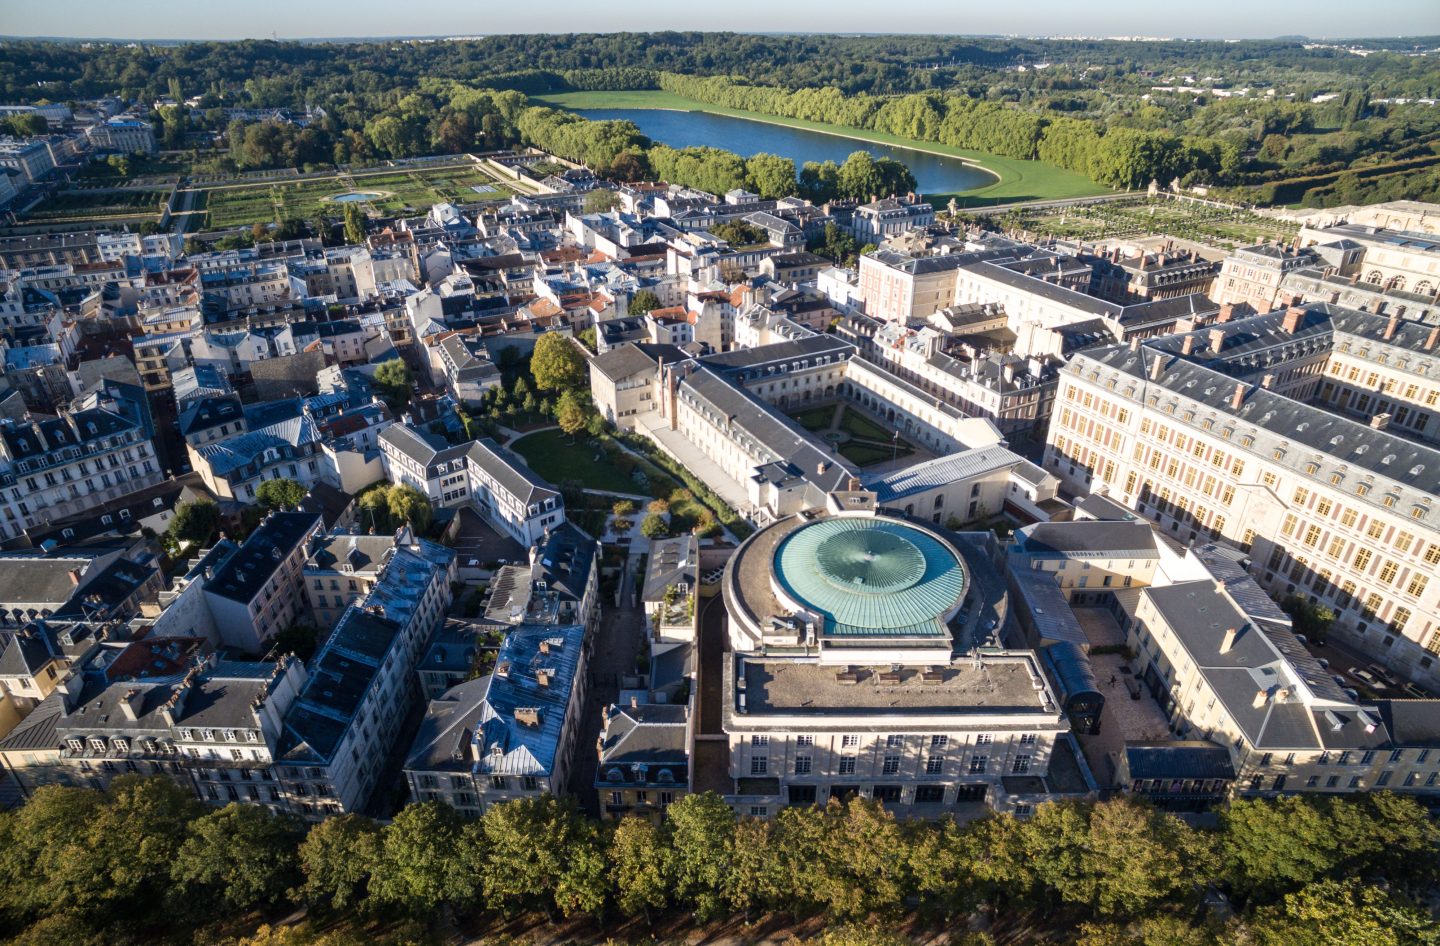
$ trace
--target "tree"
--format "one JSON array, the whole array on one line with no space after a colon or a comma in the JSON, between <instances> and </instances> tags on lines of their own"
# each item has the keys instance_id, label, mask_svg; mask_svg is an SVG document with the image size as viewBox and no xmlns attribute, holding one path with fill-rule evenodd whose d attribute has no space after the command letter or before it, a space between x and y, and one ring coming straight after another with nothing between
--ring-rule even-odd
<instances>
[{"instance_id":1,"label":"tree","mask_svg":"<svg viewBox=\"0 0 1440 946\"><path fill-rule=\"evenodd\" d=\"M195 544L202 544L208 540L218 526L221 518L220 510L217 504L211 500L201 499L193 501L181 503L176 507L174 516L167 527L168 534L174 539Z\"/></svg>"},{"instance_id":2,"label":"tree","mask_svg":"<svg viewBox=\"0 0 1440 946\"><path fill-rule=\"evenodd\" d=\"M1352 877L1340 881L1323 879L1310 884L1287 896L1282 905L1259 910L1251 930L1259 946L1415 946L1440 942L1440 927L1423 911L1394 897L1382 889Z\"/></svg>"},{"instance_id":3,"label":"tree","mask_svg":"<svg viewBox=\"0 0 1440 946\"><path fill-rule=\"evenodd\" d=\"M188 836L171 864L171 874L176 883L186 885L192 893L201 893L206 901L236 910L246 910L278 903L299 878L296 850L303 833L299 822L288 816L276 816L260 805L233 803L193 821Z\"/></svg>"},{"instance_id":4,"label":"tree","mask_svg":"<svg viewBox=\"0 0 1440 946\"><path fill-rule=\"evenodd\" d=\"M310 905L336 911L343 911L360 903L366 896L370 879L380 857L382 835L380 826L371 819L356 814L347 814L315 824L297 850L304 882L295 893Z\"/></svg>"},{"instance_id":5,"label":"tree","mask_svg":"<svg viewBox=\"0 0 1440 946\"><path fill-rule=\"evenodd\" d=\"M343 214L343 221L344 239L347 244L363 244L366 240L366 220L364 212L357 203L347 202L344 207Z\"/></svg>"},{"instance_id":6,"label":"tree","mask_svg":"<svg viewBox=\"0 0 1440 946\"><path fill-rule=\"evenodd\" d=\"M583 210L585 214L597 214L607 212L619 208L621 204L620 197L616 192L604 187L596 187L585 194L583 201Z\"/></svg>"},{"instance_id":7,"label":"tree","mask_svg":"<svg viewBox=\"0 0 1440 946\"><path fill-rule=\"evenodd\" d=\"M736 827L733 812L720 796L712 792L686 795L667 809L672 832L672 847L674 854L674 889L677 900L693 904L699 921L705 922L721 914L724 903L722 894L729 870L731 843Z\"/></svg>"},{"instance_id":8,"label":"tree","mask_svg":"<svg viewBox=\"0 0 1440 946\"><path fill-rule=\"evenodd\" d=\"M572 390L564 390L558 400L556 407L556 420L563 432L572 437L584 429L587 419L585 410Z\"/></svg>"},{"instance_id":9,"label":"tree","mask_svg":"<svg viewBox=\"0 0 1440 946\"><path fill-rule=\"evenodd\" d=\"M1292 617L1295 630L1306 635L1309 639L1321 644L1325 641L1330 627L1336 619L1336 612L1326 605L1313 603L1301 595L1288 595L1281 602L1281 608Z\"/></svg>"},{"instance_id":10,"label":"tree","mask_svg":"<svg viewBox=\"0 0 1440 946\"><path fill-rule=\"evenodd\" d=\"M750 188L766 200L792 196L798 192L794 160L762 152L751 156L745 162L747 181Z\"/></svg>"},{"instance_id":11,"label":"tree","mask_svg":"<svg viewBox=\"0 0 1440 946\"><path fill-rule=\"evenodd\" d=\"M308 495L308 490L297 481L287 478L266 480L256 488L255 495L256 500L268 508L278 510L294 510Z\"/></svg>"},{"instance_id":12,"label":"tree","mask_svg":"<svg viewBox=\"0 0 1440 946\"><path fill-rule=\"evenodd\" d=\"M661 301L653 291L648 289L640 289L631 298L627 310L629 315L633 316L644 315L657 308L661 308Z\"/></svg>"},{"instance_id":13,"label":"tree","mask_svg":"<svg viewBox=\"0 0 1440 946\"><path fill-rule=\"evenodd\" d=\"M458 905L474 897L477 881L472 867L480 852L475 848L476 836L464 830L464 821L450 806L435 802L422 802L404 807L381 832L378 855L369 879L370 896L381 903L392 905L414 916L424 916L438 904Z\"/></svg>"},{"instance_id":14,"label":"tree","mask_svg":"<svg viewBox=\"0 0 1440 946\"><path fill-rule=\"evenodd\" d=\"M412 487L402 484L396 484L389 489L386 501L389 512L395 521L407 522L415 533L420 534L427 530L433 518L433 511L427 498Z\"/></svg>"},{"instance_id":15,"label":"tree","mask_svg":"<svg viewBox=\"0 0 1440 946\"><path fill-rule=\"evenodd\" d=\"M377 365L374 375L374 382L381 388L383 396L389 404L393 412L398 413L408 405L411 394L411 374L409 368L401 358L394 358Z\"/></svg>"},{"instance_id":16,"label":"tree","mask_svg":"<svg viewBox=\"0 0 1440 946\"><path fill-rule=\"evenodd\" d=\"M598 439L605 434L607 422L603 416L597 412L592 412L587 416L585 427L587 434L593 439Z\"/></svg>"},{"instance_id":17,"label":"tree","mask_svg":"<svg viewBox=\"0 0 1440 946\"><path fill-rule=\"evenodd\" d=\"M599 914L608 889L605 859L596 827L575 810L573 802L547 794L491 806L481 819L486 851L480 870L486 899L506 912L537 908L553 916L556 911L568 917L584 913Z\"/></svg>"},{"instance_id":18,"label":"tree","mask_svg":"<svg viewBox=\"0 0 1440 946\"><path fill-rule=\"evenodd\" d=\"M531 359L531 374L537 387L546 391L571 389L583 386L588 381L588 370L585 361L568 337L555 333L545 333L537 340Z\"/></svg>"},{"instance_id":19,"label":"tree","mask_svg":"<svg viewBox=\"0 0 1440 946\"><path fill-rule=\"evenodd\" d=\"M1283 795L1273 799L1237 799L1221 813L1221 858L1230 881L1243 896L1273 896L1288 888L1307 884L1331 870L1341 858L1333 834L1321 808L1306 798Z\"/></svg>"},{"instance_id":20,"label":"tree","mask_svg":"<svg viewBox=\"0 0 1440 946\"><path fill-rule=\"evenodd\" d=\"M615 517L625 517L632 516L637 510L636 504L633 500L627 499L623 499L616 502L612 505L612 512Z\"/></svg>"},{"instance_id":21,"label":"tree","mask_svg":"<svg viewBox=\"0 0 1440 946\"><path fill-rule=\"evenodd\" d=\"M650 514L643 519L641 525L641 533L648 539L659 539L667 536L670 531L669 524L663 516L655 514Z\"/></svg>"},{"instance_id":22,"label":"tree","mask_svg":"<svg viewBox=\"0 0 1440 946\"><path fill-rule=\"evenodd\" d=\"M668 904L668 895L672 885L671 871L672 853L664 833L647 818L628 816L621 819L611 837L608 849L611 872L616 881L617 904L623 913L631 917L643 912L648 920L652 909L664 909Z\"/></svg>"},{"instance_id":23,"label":"tree","mask_svg":"<svg viewBox=\"0 0 1440 946\"><path fill-rule=\"evenodd\" d=\"M589 351L593 353L597 351L597 331L595 327L591 326L581 331L576 337Z\"/></svg>"}]
</instances>

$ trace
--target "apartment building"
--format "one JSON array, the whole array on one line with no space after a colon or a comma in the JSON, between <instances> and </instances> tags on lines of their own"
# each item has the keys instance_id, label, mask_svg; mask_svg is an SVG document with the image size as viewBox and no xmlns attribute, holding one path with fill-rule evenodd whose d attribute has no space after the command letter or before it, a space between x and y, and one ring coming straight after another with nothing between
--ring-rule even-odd
<instances>
[{"instance_id":1,"label":"apartment building","mask_svg":"<svg viewBox=\"0 0 1440 946\"><path fill-rule=\"evenodd\" d=\"M48 420L17 421L0 417L0 538L10 539L44 523L65 518L160 482L164 477L142 425L103 408L89 408Z\"/></svg>"},{"instance_id":2,"label":"apartment building","mask_svg":"<svg viewBox=\"0 0 1440 946\"><path fill-rule=\"evenodd\" d=\"M274 773L291 811L308 818L360 811L368 804L415 695L415 667L430 637L443 624L455 575L455 553L448 548L423 540L395 546L368 595L346 610L310 664L310 677L286 716L284 734L277 748Z\"/></svg>"},{"instance_id":3,"label":"apartment building","mask_svg":"<svg viewBox=\"0 0 1440 946\"><path fill-rule=\"evenodd\" d=\"M1277 598L1294 593L1334 608L1339 616L1332 632L1410 680L1440 683L1440 586L1435 579L1440 561L1440 451L1412 434L1403 437L1386 429L1390 418L1351 419L1336 409L1359 357L1380 388L1367 396L1429 398L1435 396L1435 331L1390 320L1323 306L1302 307L1142 345L1112 347L1076 356L1062 374L1044 465L1076 493L1103 489L1183 543L1216 536L1250 553L1255 578ZM1408 419L1411 431L1432 431L1426 411L1415 407Z\"/></svg>"},{"instance_id":4,"label":"apartment building","mask_svg":"<svg viewBox=\"0 0 1440 946\"><path fill-rule=\"evenodd\" d=\"M406 526L398 536L386 535L351 534L337 532L315 535L308 545L302 580L309 612L318 627L331 627L347 609L369 595L395 547L413 543L413 537Z\"/></svg>"},{"instance_id":5,"label":"apartment building","mask_svg":"<svg viewBox=\"0 0 1440 946\"><path fill-rule=\"evenodd\" d=\"M239 549L205 577L205 598L223 645L251 654L263 654L276 634L302 620L307 612L302 572L311 540L322 532L322 519L315 514L272 512L246 539Z\"/></svg>"}]
</instances>

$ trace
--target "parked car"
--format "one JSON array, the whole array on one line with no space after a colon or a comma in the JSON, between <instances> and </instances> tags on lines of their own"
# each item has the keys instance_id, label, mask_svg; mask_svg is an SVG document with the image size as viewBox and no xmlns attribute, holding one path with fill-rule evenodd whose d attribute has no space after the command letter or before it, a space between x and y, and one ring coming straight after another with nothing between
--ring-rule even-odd
<instances>
[{"instance_id":1,"label":"parked car","mask_svg":"<svg viewBox=\"0 0 1440 946\"><path fill-rule=\"evenodd\" d=\"M1383 684L1376 675L1367 669L1353 667L1347 672L1351 677L1373 688L1381 688Z\"/></svg>"}]
</instances>

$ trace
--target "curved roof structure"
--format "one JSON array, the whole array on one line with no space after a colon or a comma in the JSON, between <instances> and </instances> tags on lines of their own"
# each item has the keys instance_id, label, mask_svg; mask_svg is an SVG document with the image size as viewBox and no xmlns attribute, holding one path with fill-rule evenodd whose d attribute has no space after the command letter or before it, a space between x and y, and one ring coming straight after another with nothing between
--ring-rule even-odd
<instances>
[{"instance_id":1,"label":"curved roof structure","mask_svg":"<svg viewBox=\"0 0 1440 946\"><path fill-rule=\"evenodd\" d=\"M826 637L947 637L946 621L959 607L968 588L968 575L959 553L936 534L906 522L884 517L836 517L805 524L780 541L773 557L773 573L778 593L803 609L823 615Z\"/></svg>"}]
</instances>

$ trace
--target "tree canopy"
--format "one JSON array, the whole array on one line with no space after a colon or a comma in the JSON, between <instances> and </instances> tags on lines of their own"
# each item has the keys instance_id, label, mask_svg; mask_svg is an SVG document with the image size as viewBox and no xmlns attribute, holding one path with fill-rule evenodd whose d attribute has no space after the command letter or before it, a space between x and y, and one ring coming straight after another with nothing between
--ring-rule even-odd
<instances>
[{"instance_id":1,"label":"tree canopy","mask_svg":"<svg viewBox=\"0 0 1440 946\"><path fill-rule=\"evenodd\" d=\"M588 382L588 368L584 358L569 338L557 333L544 333L537 341L530 361L531 373L537 388L544 391L569 390L585 386Z\"/></svg>"}]
</instances>

